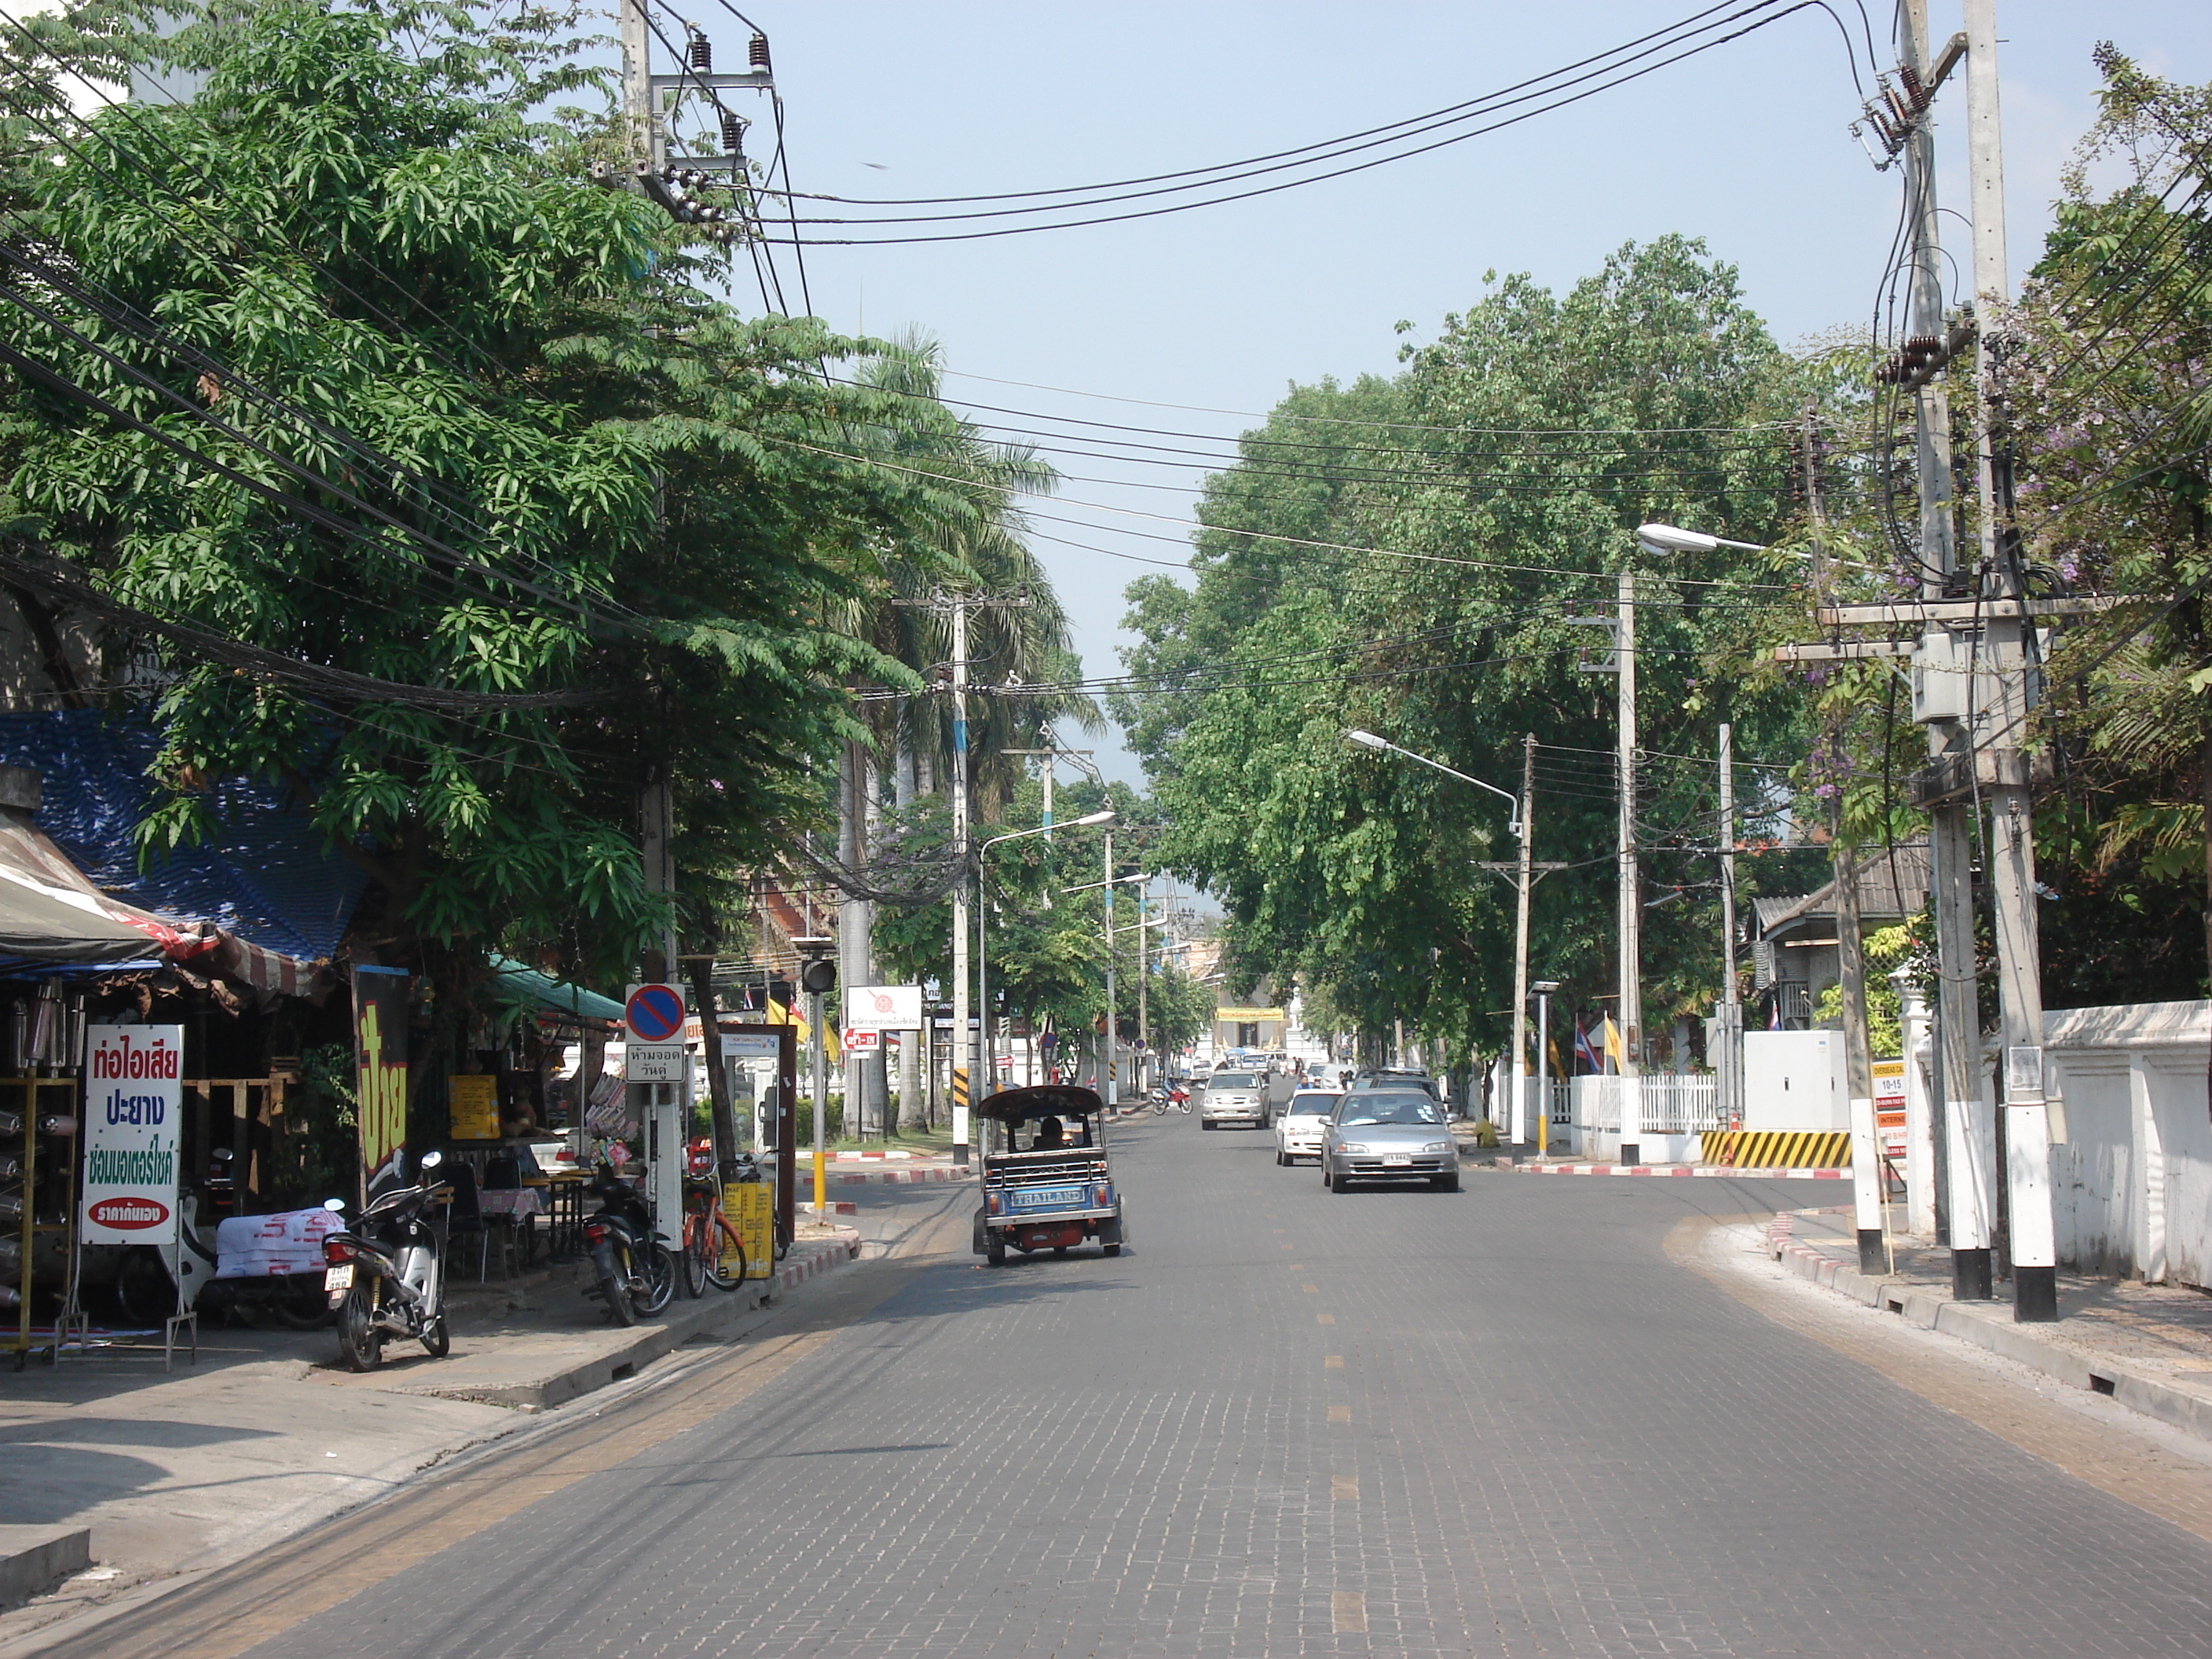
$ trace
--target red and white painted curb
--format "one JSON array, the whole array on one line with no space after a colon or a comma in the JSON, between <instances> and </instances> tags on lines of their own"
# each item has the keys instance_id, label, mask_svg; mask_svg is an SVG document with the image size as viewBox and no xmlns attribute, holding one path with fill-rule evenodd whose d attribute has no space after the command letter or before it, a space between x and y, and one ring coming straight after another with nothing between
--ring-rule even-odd
<instances>
[{"instance_id":1,"label":"red and white painted curb","mask_svg":"<svg viewBox=\"0 0 2212 1659\"><path fill-rule=\"evenodd\" d=\"M1723 1177L1842 1180L1850 1176L1848 1169L1744 1168L1713 1165L1668 1164L1623 1166L1616 1164L1517 1164L1495 1166L1518 1173L1539 1175L1681 1177Z\"/></svg>"},{"instance_id":2,"label":"red and white painted curb","mask_svg":"<svg viewBox=\"0 0 2212 1659\"><path fill-rule=\"evenodd\" d=\"M841 1229L841 1237L793 1246L770 1280L758 1282L775 1292L785 1291L860 1255L860 1241L857 1231Z\"/></svg>"},{"instance_id":3,"label":"red and white painted curb","mask_svg":"<svg viewBox=\"0 0 2212 1659\"><path fill-rule=\"evenodd\" d=\"M827 1154L832 1162L861 1161L904 1160L915 1158L917 1154L904 1149L884 1149L880 1150L843 1150Z\"/></svg>"},{"instance_id":4,"label":"red and white painted curb","mask_svg":"<svg viewBox=\"0 0 2212 1659\"><path fill-rule=\"evenodd\" d=\"M962 1169L948 1164L906 1168L856 1170L831 1168L825 1170L824 1182L830 1185L870 1183L897 1184L967 1181L975 1178L975 1168ZM811 1177L802 1166L799 1176L803 1192Z\"/></svg>"}]
</instances>

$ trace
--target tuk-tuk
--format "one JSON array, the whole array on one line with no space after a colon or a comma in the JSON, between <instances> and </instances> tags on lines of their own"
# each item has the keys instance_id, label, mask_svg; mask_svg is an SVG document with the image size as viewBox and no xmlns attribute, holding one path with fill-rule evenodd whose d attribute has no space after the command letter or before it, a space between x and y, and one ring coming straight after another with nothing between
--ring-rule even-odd
<instances>
[{"instance_id":1,"label":"tuk-tuk","mask_svg":"<svg viewBox=\"0 0 2212 1659\"><path fill-rule=\"evenodd\" d=\"M1044 1085L1000 1091L983 1100L977 1111L984 1127L981 1162L982 1200L975 1220L974 1250L994 1267L1004 1265L1010 1248L1025 1254L1050 1248L1057 1255L1091 1237L1098 1240L1106 1256L1118 1256L1124 1237L1121 1197L1114 1185L1105 1140L1105 1106L1096 1091L1070 1085Z\"/></svg>"}]
</instances>

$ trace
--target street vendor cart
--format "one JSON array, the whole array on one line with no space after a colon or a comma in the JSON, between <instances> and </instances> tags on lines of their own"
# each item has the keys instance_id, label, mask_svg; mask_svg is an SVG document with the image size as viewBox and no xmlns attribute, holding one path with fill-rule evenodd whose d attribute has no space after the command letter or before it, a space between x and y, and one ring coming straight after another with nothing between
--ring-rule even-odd
<instances>
[{"instance_id":1,"label":"street vendor cart","mask_svg":"<svg viewBox=\"0 0 2212 1659\"><path fill-rule=\"evenodd\" d=\"M994 1267L1004 1265L1010 1249L1029 1254L1048 1249L1058 1255L1094 1238L1108 1257L1119 1255L1125 1237L1123 1208L1109 1166L1104 1103L1093 1090L1069 1085L1045 1085L1001 1091L982 1101L977 1114L988 1126L981 1171L981 1199L975 1219L974 1249Z\"/></svg>"}]
</instances>

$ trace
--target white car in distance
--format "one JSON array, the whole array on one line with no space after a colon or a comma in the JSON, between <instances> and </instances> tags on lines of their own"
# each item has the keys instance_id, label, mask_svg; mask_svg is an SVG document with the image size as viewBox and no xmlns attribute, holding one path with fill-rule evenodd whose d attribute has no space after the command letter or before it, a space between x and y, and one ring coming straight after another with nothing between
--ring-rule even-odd
<instances>
[{"instance_id":1,"label":"white car in distance","mask_svg":"<svg viewBox=\"0 0 2212 1659\"><path fill-rule=\"evenodd\" d=\"M1322 1133L1342 1097L1339 1091L1328 1089L1302 1089L1296 1091L1282 1109L1275 1122L1276 1164L1279 1166L1292 1164L1303 1159L1321 1158Z\"/></svg>"}]
</instances>

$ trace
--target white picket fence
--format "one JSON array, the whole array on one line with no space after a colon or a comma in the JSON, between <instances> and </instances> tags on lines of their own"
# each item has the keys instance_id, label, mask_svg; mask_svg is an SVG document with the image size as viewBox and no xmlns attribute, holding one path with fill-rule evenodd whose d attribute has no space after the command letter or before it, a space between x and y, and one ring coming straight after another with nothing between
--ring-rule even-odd
<instances>
[{"instance_id":1,"label":"white picket fence","mask_svg":"<svg viewBox=\"0 0 2212 1659\"><path fill-rule=\"evenodd\" d=\"M1575 1127L1584 1133L1619 1134L1621 1127L1621 1101L1624 1085L1632 1082L1638 1086L1639 1129L1646 1134L1698 1134L1721 1130L1717 1076L1654 1073L1627 1080L1615 1076L1584 1076L1574 1079Z\"/></svg>"}]
</instances>

